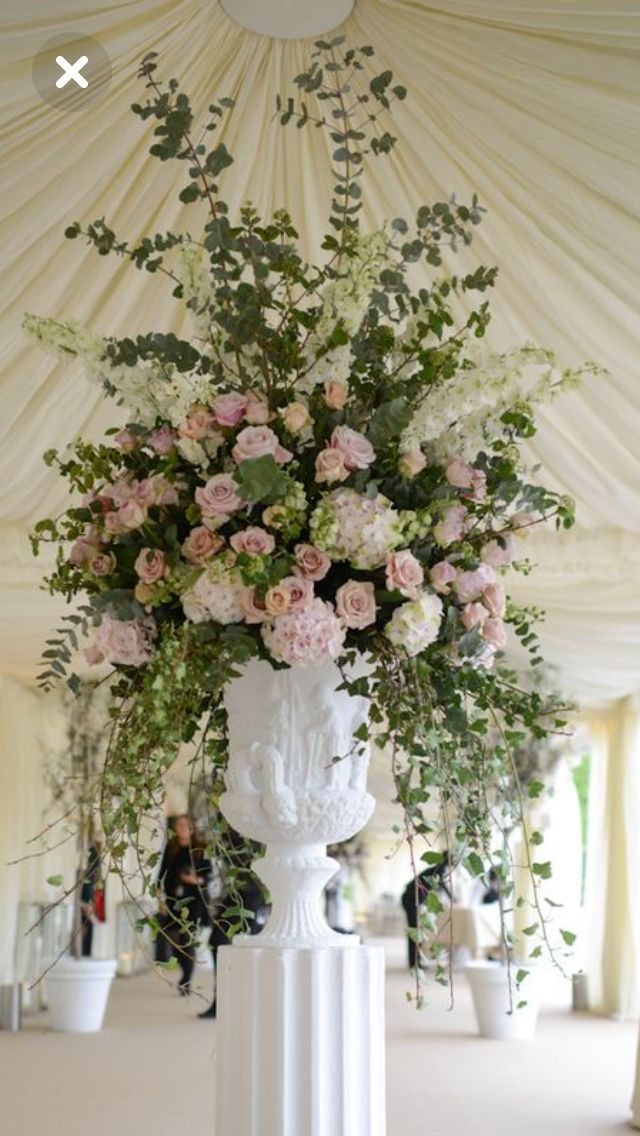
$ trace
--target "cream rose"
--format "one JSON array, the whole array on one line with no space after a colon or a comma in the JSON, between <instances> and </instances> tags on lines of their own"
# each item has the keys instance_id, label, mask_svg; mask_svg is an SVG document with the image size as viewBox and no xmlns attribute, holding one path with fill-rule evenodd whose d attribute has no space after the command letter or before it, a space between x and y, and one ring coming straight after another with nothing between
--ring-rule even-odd
<instances>
[{"instance_id":1,"label":"cream rose","mask_svg":"<svg viewBox=\"0 0 640 1136\"><path fill-rule=\"evenodd\" d=\"M288 404L282 413L282 419L287 430L292 434L298 434L311 423L311 417L308 408L303 402L295 401Z\"/></svg>"},{"instance_id":2,"label":"cream rose","mask_svg":"<svg viewBox=\"0 0 640 1136\"><path fill-rule=\"evenodd\" d=\"M294 574L300 574L313 581L320 581L326 576L331 567L331 561L327 554L310 544L297 544L294 549L296 564L293 570Z\"/></svg>"},{"instance_id":3,"label":"cream rose","mask_svg":"<svg viewBox=\"0 0 640 1136\"><path fill-rule=\"evenodd\" d=\"M349 386L348 382L340 380L327 380L324 385L324 397L326 405L332 409L342 409L348 400L349 396Z\"/></svg>"},{"instance_id":4,"label":"cream rose","mask_svg":"<svg viewBox=\"0 0 640 1136\"><path fill-rule=\"evenodd\" d=\"M341 482L348 478L350 471L345 465L344 456L340 450L331 448L322 450L317 454L315 464L315 479L317 483L328 483Z\"/></svg>"},{"instance_id":5,"label":"cream rose","mask_svg":"<svg viewBox=\"0 0 640 1136\"><path fill-rule=\"evenodd\" d=\"M401 455L398 465L398 469L401 476L406 479L412 479L425 469L427 463L426 458L422 451L419 447L413 447Z\"/></svg>"},{"instance_id":6,"label":"cream rose","mask_svg":"<svg viewBox=\"0 0 640 1136\"><path fill-rule=\"evenodd\" d=\"M343 620L347 627L354 629L361 629L375 622L377 610L373 583L349 580L336 591L336 612Z\"/></svg>"}]
</instances>

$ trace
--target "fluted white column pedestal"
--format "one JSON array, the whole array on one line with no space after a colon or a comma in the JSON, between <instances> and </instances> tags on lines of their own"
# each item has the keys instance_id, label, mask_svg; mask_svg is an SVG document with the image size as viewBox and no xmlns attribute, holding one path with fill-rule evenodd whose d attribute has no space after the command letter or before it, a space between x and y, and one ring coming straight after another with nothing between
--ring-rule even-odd
<instances>
[{"instance_id":1,"label":"fluted white column pedestal","mask_svg":"<svg viewBox=\"0 0 640 1136\"><path fill-rule=\"evenodd\" d=\"M296 948L260 947L255 944L220 948L218 959L218 1000L219 1022L217 1114L215 1136L385 1136L384 955L382 949L361 946Z\"/></svg>"}]
</instances>

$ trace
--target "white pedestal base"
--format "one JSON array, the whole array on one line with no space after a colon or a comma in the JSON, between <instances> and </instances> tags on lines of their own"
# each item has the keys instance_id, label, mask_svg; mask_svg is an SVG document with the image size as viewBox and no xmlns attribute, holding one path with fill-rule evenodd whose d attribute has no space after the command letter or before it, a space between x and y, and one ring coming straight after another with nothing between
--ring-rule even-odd
<instances>
[{"instance_id":1,"label":"white pedestal base","mask_svg":"<svg viewBox=\"0 0 640 1136\"><path fill-rule=\"evenodd\" d=\"M385 1136L384 953L381 948L279 948L254 946L245 948L222 947L218 957L218 1075L216 1136Z\"/></svg>"}]
</instances>

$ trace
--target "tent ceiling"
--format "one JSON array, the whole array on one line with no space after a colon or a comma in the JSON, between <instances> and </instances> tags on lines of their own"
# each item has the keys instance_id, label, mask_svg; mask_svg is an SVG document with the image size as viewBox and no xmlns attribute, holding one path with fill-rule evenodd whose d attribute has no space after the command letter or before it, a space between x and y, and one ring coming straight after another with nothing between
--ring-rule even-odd
<instances>
[{"instance_id":1,"label":"tent ceiling","mask_svg":"<svg viewBox=\"0 0 640 1136\"><path fill-rule=\"evenodd\" d=\"M563 364L596 358L610 372L545 410L533 453L549 479L578 498L579 529L556 545L545 535L534 543L542 571L516 584L517 597L548 607L545 641L551 660L565 667L568 684L590 703L620 697L640 689L640 660L632 644L640 639L640 398L637 306L640 54L640 14L635 0L535 3L452 0L437 5L416 0L359 0L342 30L358 44L370 43L411 93L393 120L399 143L396 159L376 161L370 170L367 222L370 226L455 191L460 199L476 191L489 212L468 257L501 266L491 338L500 347L532 339L554 348ZM285 92L305 63L307 43L259 36L239 27L216 0L130 0L118 5L71 0L31 0L28 17L4 11L2 31L5 83L2 135L4 167L1 279L9 284L2 313L3 374L0 461L0 618L0 668L29 679L56 606L36 590L40 566L31 562L25 533L37 517L60 508L64 501L58 480L39 460L44 448L64 445L74 433L99 434L113 413L75 369L58 367L26 345L19 327L24 309L85 321L98 331L122 334L150 328L179 330L179 312L161 282L61 239L66 223L105 214L120 234L135 239L145 232L182 225L174 168L159 168L147 158L148 135L126 108L141 95L135 65L147 50L159 51L164 73L178 76L203 110L215 93L233 95L239 103L224 138L237 159L226 180L227 196L236 204L250 197L264 211L286 203L313 253L322 234L330 182L324 133L282 131L272 120L276 92ZM33 54L60 29L91 35L108 50L114 75L107 94L84 111L62 114L39 99L30 80Z\"/></svg>"}]
</instances>

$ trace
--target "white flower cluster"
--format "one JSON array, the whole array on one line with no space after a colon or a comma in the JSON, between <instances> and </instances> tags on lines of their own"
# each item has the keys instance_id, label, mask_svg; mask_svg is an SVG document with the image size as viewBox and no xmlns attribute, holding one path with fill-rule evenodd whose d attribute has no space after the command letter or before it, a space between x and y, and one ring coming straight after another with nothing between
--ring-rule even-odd
<instances>
[{"instance_id":1,"label":"white flower cluster","mask_svg":"<svg viewBox=\"0 0 640 1136\"><path fill-rule=\"evenodd\" d=\"M212 282L205 251L200 245L182 245L179 251L175 273L182 284L184 301L189 307L193 316L196 334L201 338L208 338L210 327L209 308L212 298Z\"/></svg>"},{"instance_id":2,"label":"white flower cluster","mask_svg":"<svg viewBox=\"0 0 640 1136\"><path fill-rule=\"evenodd\" d=\"M472 462L490 439L495 439L502 431L501 416L508 410L520 407L527 410L536 404L548 400L580 380L573 372L560 373L556 368L553 353L531 346L503 354L482 355L474 342L469 345L461 366L452 379L429 390L403 435L401 447L405 452L417 446L428 446L433 460L443 461L454 453Z\"/></svg>"},{"instance_id":3,"label":"white flower cluster","mask_svg":"<svg viewBox=\"0 0 640 1136\"><path fill-rule=\"evenodd\" d=\"M62 323L52 319L26 314L23 321L23 328L29 338L46 352L67 361L74 355L84 360L91 359L97 361L106 355L106 339L90 332L75 321L70 321Z\"/></svg>"}]
</instances>

